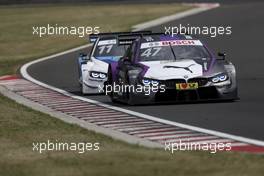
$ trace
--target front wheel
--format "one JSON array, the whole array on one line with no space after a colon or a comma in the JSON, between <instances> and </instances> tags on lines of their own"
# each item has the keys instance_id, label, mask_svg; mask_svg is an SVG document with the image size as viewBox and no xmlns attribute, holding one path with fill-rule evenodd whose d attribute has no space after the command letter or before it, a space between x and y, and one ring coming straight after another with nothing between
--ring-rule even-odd
<instances>
[{"instance_id":1,"label":"front wheel","mask_svg":"<svg viewBox=\"0 0 264 176\"><path fill-rule=\"evenodd\" d=\"M85 95L89 93L88 87L85 85L83 84L85 83L81 83L80 86L80 93L81 91L82 95Z\"/></svg>"},{"instance_id":2,"label":"front wheel","mask_svg":"<svg viewBox=\"0 0 264 176\"><path fill-rule=\"evenodd\" d=\"M79 81L79 88L81 89L79 89L82 94L83 94L83 90L84 88L82 78L80 78Z\"/></svg>"},{"instance_id":3,"label":"front wheel","mask_svg":"<svg viewBox=\"0 0 264 176\"><path fill-rule=\"evenodd\" d=\"M111 86L111 90L108 94L109 98L110 96L111 101L115 103L116 102L117 102L116 98L114 96L113 86L114 84L113 85L112 72L110 68L108 70L108 77L107 81L105 85L105 89L107 89L107 86Z\"/></svg>"}]
</instances>

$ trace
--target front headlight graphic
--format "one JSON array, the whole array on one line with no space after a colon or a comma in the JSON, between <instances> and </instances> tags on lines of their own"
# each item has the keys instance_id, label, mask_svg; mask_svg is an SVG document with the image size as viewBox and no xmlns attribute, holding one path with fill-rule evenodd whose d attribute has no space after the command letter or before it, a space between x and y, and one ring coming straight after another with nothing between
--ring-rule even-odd
<instances>
[{"instance_id":1,"label":"front headlight graphic","mask_svg":"<svg viewBox=\"0 0 264 176\"><path fill-rule=\"evenodd\" d=\"M210 80L214 83L216 83L223 82L227 80L228 80L228 76L225 74L220 74L216 76L215 76Z\"/></svg>"},{"instance_id":2,"label":"front headlight graphic","mask_svg":"<svg viewBox=\"0 0 264 176\"><path fill-rule=\"evenodd\" d=\"M146 78L145 78L141 80L143 81L142 82L144 86L151 86L149 85L154 86L158 86L159 85L159 81Z\"/></svg>"},{"instance_id":3,"label":"front headlight graphic","mask_svg":"<svg viewBox=\"0 0 264 176\"><path fill-rule=\"evenodd\" d=\"M94 71L90 72L90 76L93 78L102 79L104 79L108 76L104 73L98 72L92 72Z\"/></svg>"},{"instance_id":4,"label":"front headlight graphic","mask_svg":"<svg viewBox=\"0 0 264 176\"><path fill-rule=\"evenodd\" d=\"M219 87L223 86L226 86L231 84L231 82L227 74L223 73L221 74L219 74L211 78L211 81L214 86L221 86Z\"/></svg>"}]
</instances>

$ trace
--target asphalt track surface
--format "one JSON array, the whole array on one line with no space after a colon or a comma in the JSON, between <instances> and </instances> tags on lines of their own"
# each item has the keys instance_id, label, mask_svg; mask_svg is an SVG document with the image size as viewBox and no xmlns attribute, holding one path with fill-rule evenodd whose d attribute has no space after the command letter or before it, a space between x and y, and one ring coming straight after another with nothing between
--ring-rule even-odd
<instances>
[{"instance_id":1,"label":"asphalt track surface","mask_svg":"<svg viewBox=\"0 0 264 176\"><path fill-rule=\"evenodd\" d=\"M263 70L264 64L263 48L264 44L264 22L264 2L245 3L221 4L220 8L215 9L168 23L158 27L153 28L154 31L163 31L163 26L176 26L179 24L189 24L195 26L232 26L232 34L229 36L224 36L213 38L206 36L200 36L201 39L207 43L210 48L216 51L224 51L228 54L227 58L233 62L236 66L238 79L240 101L233 102L186 104L153 105L143 106L129 106L121 104L112 104L107 96L85 96L85 97L116 106L168 120L209 129L259 140L264 140L264 90L264 74ZM28 70L29 74L33 77L48 84L68 91L80 95L78 82L77 59L79 51L32 65ZM82 52L89 52L87 49Z\"/></svg>"}]
</instances>

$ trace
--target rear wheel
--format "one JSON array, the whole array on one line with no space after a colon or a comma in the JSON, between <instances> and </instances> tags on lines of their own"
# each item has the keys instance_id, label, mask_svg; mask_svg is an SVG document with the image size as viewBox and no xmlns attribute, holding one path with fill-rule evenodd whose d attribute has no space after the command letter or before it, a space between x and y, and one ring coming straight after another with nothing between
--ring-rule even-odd
<instances>
[{"instance_id":1,"label":"rear wheel","mask_svg":"<svg viewBox=\"0 0 264 176\"><path fill-rule=\"evenodd\" d=\"M130 93L129 91L127 94L127 104L130 105L135 105L135 104L131 97L132 95L131 91Z\"/></svg>"},{"instance_id":2,"label":"rear wheel","mask_svg":"<svg viewBox=\"0 0 264 176\"><path fill-rule=\"evenodd\" d=\"M130 92L134 90L133 89L131 90L128 88L127 87L126 94L126 100L127 104L131 105L135 105L135 102L134 102L132 97L134 92ZM128 87L132 86L130 83L129 77L127 72L126 71L125 79L126 83L124 84L130 85Z\"/></svg>"},{"instance_id":3,"label":"rear wheel","mask_svg":"<svg viewBox=\"0 0 264 176\"><path fill-rule=\"evenodd\" d=\"M80 87L80 91L83 95L83 84L81 82Z\"/></svg>"}]
</instances>

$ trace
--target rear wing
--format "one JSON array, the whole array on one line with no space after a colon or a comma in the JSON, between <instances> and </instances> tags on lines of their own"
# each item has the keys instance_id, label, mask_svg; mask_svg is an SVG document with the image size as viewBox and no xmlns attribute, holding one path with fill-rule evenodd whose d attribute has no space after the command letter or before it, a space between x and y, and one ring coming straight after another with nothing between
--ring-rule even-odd
<instances>
[{"instance_id":1,"label":"rear wing","mask_svg":"<svg viewBox=\"0 0 264 176\"><path fill-rule=\"evenodd\" d=\"M125 36L119 36L118 41L118 45L131 45L133 42L135 40L141 36L143 35L141 34L139 35Z\"/></svg>"},{"instance_id":2,"label":"rear wing","mask_svg":"<svg viewBox=\"0 0 264 176\"><path fill-rule=\"evenodd\" d=\"M143 33L132 35L126 36L122 36L124 35L119 36L118 41L119 45L130 45L134 42L133 41L139 38L151 36L158 35L164 35L164 33L154 33L151 32L147 33Z\"/></svg>"},{"instance_id":3,"label":"rear wing","mask_svg":"<svg viewBox=\"0 0 264 176\"><path fill-rule=\"evenodd\" d=\"M119 39L127 37L129 38L130 37L144 35L153 33L150 31L138 31L136 32L119 32L107 33L91 34L89 36L89 42L92 43L96 42L97 39L103 37L112 37L121 38Z\"/></svg>"},{"instance_id":4,"label":"rear wing","mask_svg":"<svg viewBox=\"0 0 264 176\"><path fill-rule=\"evenodd\" d=\"M138 34L126 36L119 36L118 41L119 45L130 45L134 42L133 41L139 38L145 38L147 40L151 41L153 40L152 37L159 36L163 37L165 40L167 36L169 38L168 41L171 37L175 37L168 34L158 32L156 33L141 33L140 35ZM195 39L191 36L187 34L189 33L184 33L186 34L176 34L179 36L174 36L178 39L184 40L184 39L188 40L193 39L191 40Z\"/></svg>"}]
</instances>

